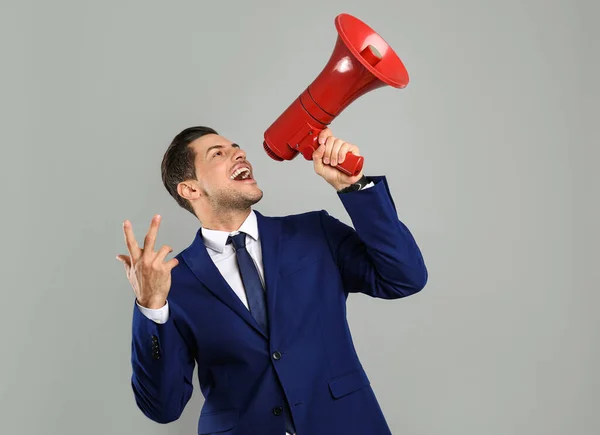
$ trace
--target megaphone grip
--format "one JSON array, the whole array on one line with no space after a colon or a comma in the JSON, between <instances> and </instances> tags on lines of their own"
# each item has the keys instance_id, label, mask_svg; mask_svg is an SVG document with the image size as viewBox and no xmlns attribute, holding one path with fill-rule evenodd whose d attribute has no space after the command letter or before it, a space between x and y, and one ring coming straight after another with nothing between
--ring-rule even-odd
<instances>
[{"instance_id":1,"label":"megaphone grip","mask_svg":"<svg viewBox=\"0 0 600 435\"><path fill-rule=\"evenodd\" d=\"M344 161L340 164L339 164L334 167L349 176L354 176L359 174L363 168L364 160L364 156L358 156L350 152L345 155ZM312 156L314 152L318 147L318 135L320 131L318 128L313 128L310 133L303 138L298 144L297 149L304 156L306 160L312 160Z\"/></svg>"},{"instance_id":2,"label":"megaphone grip","mask_svg":"<svg viewBox=\"0 0 600 435\"><path fill-rule=\"evenodd\" d=\"M352 176L358 175L361 171L363 167L364 161L364 157L355 155L351 153L347 153L343 162L335 167L347 175Z\"/></svg>"}]
</instances>

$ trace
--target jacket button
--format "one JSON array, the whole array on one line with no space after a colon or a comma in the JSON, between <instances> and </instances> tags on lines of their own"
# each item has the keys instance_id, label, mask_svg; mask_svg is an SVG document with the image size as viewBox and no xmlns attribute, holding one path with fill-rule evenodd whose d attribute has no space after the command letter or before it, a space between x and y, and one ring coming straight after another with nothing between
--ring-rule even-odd
<instances>
[{"instance_id":1,"label":"jacket button","mask_svg":"<svg viewBox=\"0 0 600 435\"><path fill-rule=\"evenodd\" d=\"M279 351L275 351L272 356L274 360L280 360L282 356L282 355Z\"/></svg>"},{"instance_id":2,"label":"jacket button","mask_svg":"<svg viewBox=\"0 0 600 435\"><path fill-rule=\"evenodd\" d=\"M283 412L283 408L280 406L276 407L273 410L274 415L278 416L282 414Z\"/></svg>"}]
</instances>

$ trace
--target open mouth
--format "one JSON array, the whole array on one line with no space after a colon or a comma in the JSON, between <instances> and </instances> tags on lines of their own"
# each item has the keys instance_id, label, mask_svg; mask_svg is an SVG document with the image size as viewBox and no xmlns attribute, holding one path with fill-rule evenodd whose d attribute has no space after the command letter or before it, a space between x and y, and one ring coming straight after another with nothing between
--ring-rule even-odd
<instances>
[{"instance_id":1,"label":"open mouth","mask_svg":"<svg viewBox=\"0 0 600 435\"><path fill-rule=\"evenodd\" d=\"M233 172L230 177L232 180L237 181L252 180L252 175L251 177L250 169L246 167L242 167Z\"/></svg>"}]
</instances>

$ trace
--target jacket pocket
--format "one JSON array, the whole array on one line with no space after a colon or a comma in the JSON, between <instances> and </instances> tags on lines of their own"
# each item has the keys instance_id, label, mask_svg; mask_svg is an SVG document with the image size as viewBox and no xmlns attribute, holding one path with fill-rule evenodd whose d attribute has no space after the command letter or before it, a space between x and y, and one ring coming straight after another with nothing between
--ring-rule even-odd
<instances>
[{"instance_id":1,"label":"jacket pocket","mask_svg":"<svg viewBox=\"0 0 600 435\"><path fill-rule=\"evenodd\" d=\"M280 276L284 277L293 273L299 271L308 266L320 260L323 256L316 254L311 254L292 261L287 261L283 264L280 265L279 272Z\"/></svg>"},{"instance_id":2,"label":"jacket pocket","mask_svg":"<svg viewBox=\"0 0 600 435\"><path fill-rule=\"evenodd\" d=\"M227 431L233 428L238 421L239 415L237 410L226 410L228 411L223 411L200 415L198 426L198 433L201 435L208 435Z\"/></svg>"},{"instance_id":3,"label":"jacket pocket","mask_svg":"<svg viewBox=\"0 0 600 435\"><path fill-rule=\"evenodd\" d=\"M356 370L344 375L332 379L328 381L329 388L333 397L337 399L370 385L370 382L366 374L363 369L356 369Z\"/></svg>"}]
</instances>

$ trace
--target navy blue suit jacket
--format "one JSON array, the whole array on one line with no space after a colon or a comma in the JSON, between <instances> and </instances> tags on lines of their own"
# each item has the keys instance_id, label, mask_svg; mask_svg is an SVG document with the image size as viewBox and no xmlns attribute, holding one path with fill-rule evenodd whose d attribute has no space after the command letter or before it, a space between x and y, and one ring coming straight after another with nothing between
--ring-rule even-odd
<instances>
[{"instance_id":1,"label":"navy blue suit jacket","mask_svg":"<svg viewBox=\"0 0 600 435\"><path fill-rule=\"evenodd\" d=\"M198 366L199 385L205 398L198 424L198 434L247 435L285 435L281 406L289 405L298 435L382 435L391 433L354 347L346 316L346 300L349 293L360 292L376 298L395 299L412 295L425 287L427 272L420 250L408 229L399 219L385 177L370 177L375 187L338 195L353 222L354 229L322 211L282 217L268 217L256 212L262 247L270 331L269 340L221 275L209 256L199 231L192 244L176 256L181 263L172 270L172 284L169 296L170 314L167 323L157 324L144 316L134 304L132 351L132 386L137 405L146 416L160 424L178 419L191 396L194 365Z\"/></svg>"}]
</instances>

